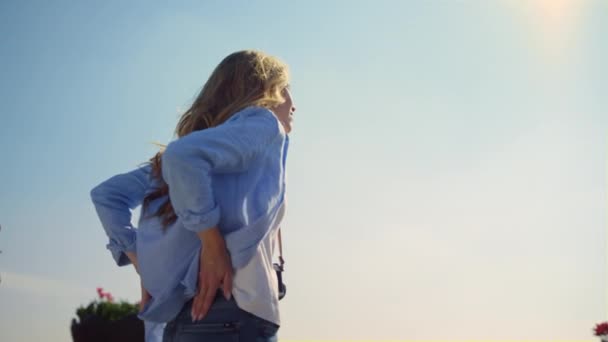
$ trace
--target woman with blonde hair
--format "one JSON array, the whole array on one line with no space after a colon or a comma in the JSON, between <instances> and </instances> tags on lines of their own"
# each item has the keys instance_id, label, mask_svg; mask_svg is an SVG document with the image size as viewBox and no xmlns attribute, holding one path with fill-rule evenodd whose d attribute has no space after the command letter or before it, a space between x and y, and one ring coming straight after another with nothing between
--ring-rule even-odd
<instances>
[{"instance_id":1,"label":"woman with blonde hair","mask_svg":"<svg viewBox=\"0 0 608 342\"><path fill-rule=\"evenodd\" d=\"M223 341L238 337L242 341L275 341L280 322L278 305L279 285L272 261L279 227L285 210L285 165L294 108L289 88L288 68L282 61L261 52L248 50L230 54L218 65L191 106L182 116L176 128L177 139L139 168L106 180L91 191L91 196L101 222L109 238L108 248L119 266L132 263L140 275L142 292L139 318L151 322L167 322L163 341ZM131 211L141 204L142 208L138 229L131 225Z\"/></svg>"}]
</instances>

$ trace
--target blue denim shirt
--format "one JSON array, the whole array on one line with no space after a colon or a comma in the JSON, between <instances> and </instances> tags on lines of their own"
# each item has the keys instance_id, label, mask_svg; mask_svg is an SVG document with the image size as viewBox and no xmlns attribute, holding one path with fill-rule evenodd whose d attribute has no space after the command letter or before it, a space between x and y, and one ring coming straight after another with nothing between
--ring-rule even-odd
<instances>
[{"instance_id":1,"label":"blue denim shirt","mask_svg":"<svg viewBox=\"0 0 608 342\"><path fill-rule=\"evenodd\" d=\"M167 197L152 200L146 211L142 211L137 229L131 223L131 211L141 204L145 195L157 187L157 181L150 177L151 167L149 163L129 172L117 175L101 183L91 191L91 197L103 227L109 238L108 248L119 267L131 263L123 252L134 251L138 257L140 276L152 299L140 313L140 318L150 321L166 322L174 318L183 306L196 292L201 244L196 232L217 226L224 237L235 270L245 266L254 254L260 242L265 238L285 198L285 164L289 141L279 121L271 111L260 107L248 107L218 126L189 134L170 143L162 155L162 173L164 181L169 185L169 196L178 219L164 231L158 217L151 216Z\"/></svg>"}]
</instances>

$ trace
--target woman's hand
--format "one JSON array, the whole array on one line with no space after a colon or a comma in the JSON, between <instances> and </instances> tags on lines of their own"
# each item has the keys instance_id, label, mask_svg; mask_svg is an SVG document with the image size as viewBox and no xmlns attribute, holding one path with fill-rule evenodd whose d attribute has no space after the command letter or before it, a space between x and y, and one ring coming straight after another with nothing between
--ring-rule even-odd
<instances>
[{"instance_id":1,"label":"woman's hand","mask_svg":"<svg viewBox=\"0 0 608 342\"><path fill-rule=\"evenodd\" d=\"M200 320L206 315L214 300L218 289L221 287L227 300L231 297L233 273L231 260L225 245L225 241L217 228L211 228L197 234L202 241L202 248L199 261L198 293L194 298L191 314L193 321Z\"/></svg>"},{"instance_id":2,"label":"woman's hand","mask_svg":"<svg viewBox=\"0 0 608 342\"><path fill-rule=\"evenodd\" d=\"M148 301L152 298L148 291L144 288L143 284L144 283L140 281L141 285L141 300L139 304L139 309L140 313L144 308Z\"/></svg>"}]
</instances>

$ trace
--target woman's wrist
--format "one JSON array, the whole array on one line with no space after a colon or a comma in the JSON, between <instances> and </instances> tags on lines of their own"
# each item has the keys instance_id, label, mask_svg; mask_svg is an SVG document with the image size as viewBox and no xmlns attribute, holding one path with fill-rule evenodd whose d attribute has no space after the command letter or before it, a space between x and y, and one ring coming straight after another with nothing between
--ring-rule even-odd
<instances>
[{"instance_id":1,"label":"woman's wrist","mask_svg":"<svg viewBox=\"0 0 608 342\"><path fill-rule=\"evenodd\" d=\"M202 244L204 249L210 250L210 249L214 250L218 250L225 249L225 241L218 228L217 227L213 227L197 233L198 236Z\"/></svg>"},{"instance_id":2,"label":"woman's wrist","mask_svg":"<svg viewBox=\"0 0 608 342\"><path fill-rule=\"evenodd\" d=\"M135 252L125 252L125 254L134 266L136 270L137 273L139 273L138 261L137 256Z\"/></svg>"}]
</instances>

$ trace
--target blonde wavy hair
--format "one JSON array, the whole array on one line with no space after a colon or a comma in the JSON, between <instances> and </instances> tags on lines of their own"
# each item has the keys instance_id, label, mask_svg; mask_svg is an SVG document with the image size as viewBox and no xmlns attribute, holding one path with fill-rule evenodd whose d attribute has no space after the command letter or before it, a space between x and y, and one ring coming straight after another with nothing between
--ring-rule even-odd
<instances>
[{"instance_id":1,"label":"blonde wavy hair","mask_svg":"<svg viewBox=\"0 0 608 342\"><path fill-rule=\"evenodd\" d=\"M189 109L184 112L179 120L175 132L178 138L187 135L192 132L202 130L222 124L233 115L243 109L250 106L258 106L270 109L284 102L283 91L289 84L289 71L287 65L277 58L259 51L251 50L245 50L233 53L223 59L214 70ZM148 205L155 199L168 195L169 188L162 178L161 163L162 150L149 160L152 166L152 176L159 181L160 186L144 198L143 209L147 209ZM165 228L176 221L177 217L168 198L152 216L159 216Z\"/></svg>"}]
</instances>

